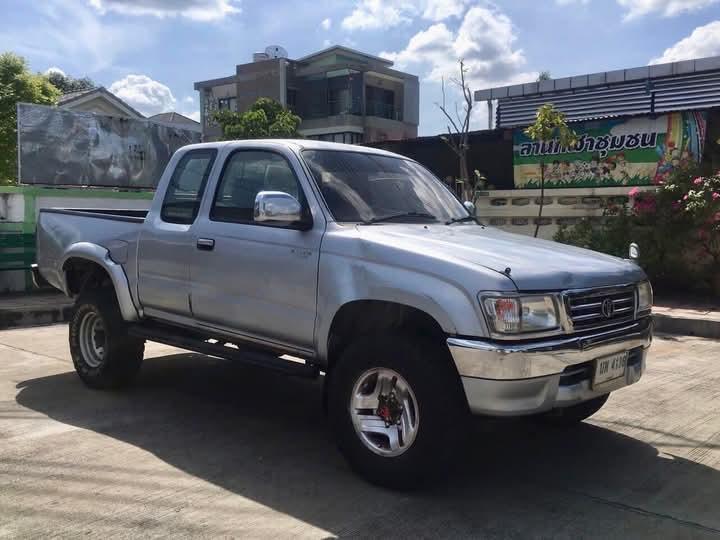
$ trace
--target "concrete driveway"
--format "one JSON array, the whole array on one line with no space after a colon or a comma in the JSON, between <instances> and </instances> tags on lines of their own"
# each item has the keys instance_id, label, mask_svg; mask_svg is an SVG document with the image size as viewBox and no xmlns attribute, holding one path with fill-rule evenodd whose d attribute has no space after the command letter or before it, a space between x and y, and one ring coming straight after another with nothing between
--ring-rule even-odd
<instances>
[{"instance_id":1,"label":"concrete driveway","mask_svg":"<svg viewBox=\"0 0 720 540\"><path fill-rule=\"evenodd\" d=\"M720 342L693 338L657 338L652 350L647 374L639 384L613 395L607 406L590 421L570 431L549 430L531 422L478 423L471 426L473 443L458 455L459 470L434 490L401 495L370 486L350 472L334 445L321 408L321 382L288 378L260 370L150 344L139 383L129 391L109 393L87 390L73 372L66 343L66 326L57 326L0 332L0 537L88 536L105 538L148 536L199 537L432 537L699 538L720 537Z\"/></svg>"}]
</instances>

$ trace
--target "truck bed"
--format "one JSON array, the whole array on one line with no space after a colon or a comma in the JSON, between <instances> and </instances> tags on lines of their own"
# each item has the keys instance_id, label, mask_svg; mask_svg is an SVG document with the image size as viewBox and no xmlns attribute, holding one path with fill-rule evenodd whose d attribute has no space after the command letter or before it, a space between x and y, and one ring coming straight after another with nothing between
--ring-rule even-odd
<instances>
[{"instance_id":1,"label":"truck bed","mask_svg":"<svg viewBox=\"0 0 720 540\"><path fill-rule=\"evenodd\" d=\"M83 243L94 244L123 255L117 262L122 262L129 279L134 279L136 246L141 227L148 212L144 210L120 209L100 209L54 208L40 210L37 225L37 241L38 265L43 278L52 285L62 290L62 264L68 250L73 244Z\"/></svg>"}]
</instances>

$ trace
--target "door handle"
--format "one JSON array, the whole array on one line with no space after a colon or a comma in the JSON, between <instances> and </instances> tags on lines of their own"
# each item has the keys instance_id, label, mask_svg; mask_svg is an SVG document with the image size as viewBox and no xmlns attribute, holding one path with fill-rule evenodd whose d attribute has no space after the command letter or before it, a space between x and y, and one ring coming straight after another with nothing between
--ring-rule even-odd
<instances>
[{"instance_id":1,"label":"door handle","mask_svg":"<svg viewBox=\"0 0 720 540\"><path fill-rule=\"evenodd\" d=\"M197 249L207 251L213 251L215 244L215 240L206 238L199 238L196 243Z\"/></svg>"}]
</instances>

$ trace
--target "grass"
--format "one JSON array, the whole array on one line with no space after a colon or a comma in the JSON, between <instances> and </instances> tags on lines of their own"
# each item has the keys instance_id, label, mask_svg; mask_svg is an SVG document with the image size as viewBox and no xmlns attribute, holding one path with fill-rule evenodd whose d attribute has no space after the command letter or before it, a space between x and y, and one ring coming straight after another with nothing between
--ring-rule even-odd
<instances>
[{"instance_id":1,"label":"grass","mask_svg":"<svg viewBox=\"0 0 720 540\"><path fill-rule=\"evenodd\" d=\"M617 180L611 179L587 178L578 178L567 182L563 181L545 181L545 188L589 187L613 187L636 186L652 185L651 179L646 176L635 176L629 178L627 182L623 183ZM525 189L540 188L540 180L531 180L525 184L515 187Z\"/></svg>"}]
</instances>

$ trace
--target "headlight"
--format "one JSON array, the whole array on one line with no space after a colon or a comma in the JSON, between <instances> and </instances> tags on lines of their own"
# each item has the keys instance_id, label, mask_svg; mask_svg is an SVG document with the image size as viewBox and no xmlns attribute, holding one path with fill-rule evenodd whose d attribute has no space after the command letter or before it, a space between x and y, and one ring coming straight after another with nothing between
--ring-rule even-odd
<instances>
[{"instance_id":1,"label":"headlight","mask_svg":"<svg viewBox=\"0 0 720 540\"><path fill-rule=\"evenodd\" d=\"M550 331L559 328L559 321L555 299L551 296L531 295L533 296L503 297L482 297L482 304L489 323L494 332L505 334L514 334Z\"/></svg>"},{"instance_id":2,"label":"headlight","mask_svg":"<svg viewBox=\"0 0 720 540\"><path fill-rule=\"evenodd\" d=\"M649 281L645 281L638 284L638 302L637 311L639 314L651 311L652 306L653 302L653 293L651 285Z\"/></svg>"}]
</instances>

